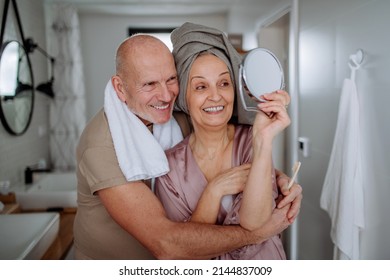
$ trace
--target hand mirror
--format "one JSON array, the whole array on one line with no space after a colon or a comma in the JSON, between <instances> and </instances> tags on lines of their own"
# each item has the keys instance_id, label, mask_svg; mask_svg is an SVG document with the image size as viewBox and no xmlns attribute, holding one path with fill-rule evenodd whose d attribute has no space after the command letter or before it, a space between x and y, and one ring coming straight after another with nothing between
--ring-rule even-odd
<instances>
[{"instance_id":1,"label":"hand mirror","mask_svg":"<svg viewBox=\"0 0 390 280\"><path fill-rule=\"evenodd\" d=\"M239 91L243 106L246 111L258 111L257 106L258 102L267 102L260 96L284 88L284 77L283 70L279 61L275 55L269 50L262 48L257 48L248 52L241 63L239 70Z\"/></svg>"}]
</instances>

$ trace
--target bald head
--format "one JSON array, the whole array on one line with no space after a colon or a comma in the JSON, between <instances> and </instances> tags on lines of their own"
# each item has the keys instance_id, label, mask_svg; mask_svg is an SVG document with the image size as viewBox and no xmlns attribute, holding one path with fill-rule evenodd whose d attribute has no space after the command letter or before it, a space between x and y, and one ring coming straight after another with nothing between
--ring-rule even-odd
<instances>
[{"instance_id":1,"label":"bald head","mask_svg":"<svg viewBox=\"0 0 390 280\"><path fill-rule=\"evenodd\" d=\"M138 34L130 37L121 43L117 50L116 57L116 70L117 74L123 73L127 69L132 69L135 65L137 60L142 60L145 56L149 56L157 53L161 54L167 54L171 55L170 51L166 45L162 41L157 38L150 35L142 34Z\"/></svg>"}]
</instances>

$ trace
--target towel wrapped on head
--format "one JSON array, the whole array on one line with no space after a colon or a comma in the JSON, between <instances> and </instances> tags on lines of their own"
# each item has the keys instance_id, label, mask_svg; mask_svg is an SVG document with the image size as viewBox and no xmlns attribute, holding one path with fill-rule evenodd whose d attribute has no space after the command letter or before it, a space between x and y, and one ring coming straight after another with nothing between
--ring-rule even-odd
<instances>
[{"instance_id":1,"label":"towel wrapped on head","mask_svg":"<svg viewBox=\"0 0 390 280\"><path fill-rule=\"evenodd\" d=\"M252 123L254 118L250 113L243 110L240 98L238 98L239 91L238 87L239 69L242 59L241 55L236 50L230 42L226 35L221 31L217 29L197 24L187 22L180 27L175 29L171 34L171 39L173 47L173 53L175 60L178 76L180 83L180 92L176 102L176 107L182 111L188 114L188 110L186 102L186 92L189 74L192 64L199 54L206 51L215 55L224 61L228 67L235 87L238 118L240 123Z\"/></svg>"}]
</instances>

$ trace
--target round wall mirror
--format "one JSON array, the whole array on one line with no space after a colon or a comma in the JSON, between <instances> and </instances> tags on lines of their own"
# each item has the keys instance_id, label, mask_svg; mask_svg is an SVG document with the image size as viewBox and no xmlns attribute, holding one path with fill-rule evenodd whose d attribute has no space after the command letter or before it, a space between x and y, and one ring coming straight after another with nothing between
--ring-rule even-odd
<instances>
[{"instance_id":1,"label":"round wall mirror","mask_svg":"<svg viewBox=\"0 0 390 280\"><path fill-rule=\"evenodd\" d=\"M12 135L21 135L26 131L31 121L34 103L34 90L32 69L30 61L24 47L18 41L12 40L2 44L0 55L0 113L1 121L5 129Z\"/></svg>"},{"instance_id":2,"label":"round wall mirror","mask_svg":"<svg viewBox=\"0 0 390 280\"><path fill-rule=\"evenodd\" d=\"M270 93L276 90L284 88L284 76L282 67L276 56L269 50L262 48L256 48L247 53L243 60L242 64L240 65L239 76L239 84L240 96L245 110L250 111L258 111L256 104L259 102L267 102L260 97L264 94Z\"/></svg>"}]
</instances>

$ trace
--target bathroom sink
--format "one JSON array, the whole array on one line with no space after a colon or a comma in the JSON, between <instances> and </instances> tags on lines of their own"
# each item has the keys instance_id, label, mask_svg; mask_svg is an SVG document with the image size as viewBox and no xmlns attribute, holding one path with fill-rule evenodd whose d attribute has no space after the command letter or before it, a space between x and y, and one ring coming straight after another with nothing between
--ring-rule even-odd
<instances>
[{"instance_id":1,"label":"bathroom sink","mask_svg":"<svg viewBox=\"0 0 390 280\"><path fill-rule=\"evenodd\" d=\"M54 212L44 212L40 213L5 214L0 216L0 260L15 260L26 259L28 260L41 259L42 257L58 235L59 227L59 214Z\"/></svg>"},{"instance_id":2,"label":"bathroom sink","mask_svg":"<svg viewBox=\"0 0 390 280\"><path fill-rule=\"evenodd\" d=\"M38 210L36 209L44 210L52 208L77 208L77 185L76 174L73 172L53 172L51 173L43 173L35 180L33 184L17 186L11 190L15 192L17 202L20 206L22 210Z\"/></svg>"}]
</instances>

